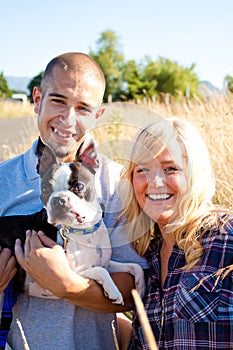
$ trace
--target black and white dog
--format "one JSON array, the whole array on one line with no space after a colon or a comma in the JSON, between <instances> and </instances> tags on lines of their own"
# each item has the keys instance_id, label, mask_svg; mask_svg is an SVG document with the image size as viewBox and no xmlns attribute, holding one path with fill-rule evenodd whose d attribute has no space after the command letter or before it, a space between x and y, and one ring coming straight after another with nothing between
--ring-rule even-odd
<instances>
[{"instance_id":1,"label":"black and white dog","mask_svg":"<svg viewBox=\"0 0 233 350\"><path fill-rule=\"evenodd\" d=\"M77 152L75 161L71 163L59 163L52 151L46 147L44 154L41 159L39 171L42 179L41 184L41 197L47 213L48 222L44 222L44 226L38 227L24 227L25 231L32 228L36 230L44 230L47 235L56 241L55 230L58 235L57 240L61 239L64 243L64 248L68 253L73 265L75 272L87 277L95 280L102 285L105 295L109 297L114 303L123 304L123 297L111 278L109 273L116 272L127 272L135 276L135 285L141 295L144 293L144 276L142 268L138 264L132 263L120 263L111 260L111 249L109 235L103 221L103 211L98 200L95 188L95 172L99 165L95 145L92 138L87 137L79 148ZM1 221L10 217L4 217L0 219L0 246L2 242L2 237L1 230L2 226ZM8 237L11 236L12 229L8 227ZM36 219L31 215L30 220ZM22 235L18 237L24 241ZM39 215L45 215L42 211Z\"/></svg>"}]
</instances>

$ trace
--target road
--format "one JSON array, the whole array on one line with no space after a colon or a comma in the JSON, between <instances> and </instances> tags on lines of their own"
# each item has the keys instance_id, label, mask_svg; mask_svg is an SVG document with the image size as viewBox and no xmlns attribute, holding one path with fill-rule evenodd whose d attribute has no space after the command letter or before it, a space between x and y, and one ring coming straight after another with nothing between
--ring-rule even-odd
<instances>
[{"instance_id":1,"label":"road","mask_svg":"<svg viewBox=\"0 0 233 350\"><path fill-rule=\"evenodd\" d=\"M37 116L25 117L4 119L0 119L0 161L2 161L24 152L29 148L38 135L37 124ZM107 125L112 127L114 123L116 123L115 130L111 131L104 129L107 134L112 131L111 137L115 138L118 130L116 124L122 125L124 130L124 126L132 126L135 133L138 127L146 124L159 117L157 113L151 109L134 104L128 103L115 102L115 103L103 105L105 109L105 114L97 120L96 130L101 127ZM100 149L101 152L106 153L105 135L101 134L98 140L99 147L103 143L105 149ZM122 136L127 139L125 134ZM127 134L127 128L125 128L126 132Z\"/></svg>"}]
</instances>

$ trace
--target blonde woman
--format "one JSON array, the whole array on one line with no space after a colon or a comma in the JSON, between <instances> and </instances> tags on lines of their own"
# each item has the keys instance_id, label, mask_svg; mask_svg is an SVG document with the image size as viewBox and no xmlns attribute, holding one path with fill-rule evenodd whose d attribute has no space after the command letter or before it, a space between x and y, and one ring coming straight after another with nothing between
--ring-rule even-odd
<instances>
[{"instance_id":1,"label":"blonde woman","mask_svg":"<svg viewBox=\"0 0 233 350\"><path fill-rule=\"evenodd\" d=\"M135 249L146 258L148 263L147 278L147 288L143 301L159 349L193 350L214 349L233 349L233 267L233 219L228 210L213 205L212 198L215 192L215 182L211 167L207 146L195 128L187 122L176 118L168 118L158 120L138 132L128 159L121 176L122 191L125 209L122 214L127 219L126 226L131 241ZM130 349L149 349L136 312L133 321L133 337L130 345Z\"/></svg>"}]
</instances>

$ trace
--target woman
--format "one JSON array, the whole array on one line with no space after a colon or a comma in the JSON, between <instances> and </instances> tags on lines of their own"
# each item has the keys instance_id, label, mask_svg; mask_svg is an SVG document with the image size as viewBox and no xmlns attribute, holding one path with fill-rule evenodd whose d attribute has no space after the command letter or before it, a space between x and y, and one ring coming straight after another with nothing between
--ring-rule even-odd
<instances>
[{"instance_id":1,"label":"woman","mask_svg":"<svg viewBox=\"0 0 233 350\"><path fill-rule=\"evenodd\" d=\"M216 189L207 147L197 130L187 122L176 118L168 118L158 120L138 132L129 157L122 174L124 210L122 215L126 216L129 235L134 248L148 260L147 287L143 302L159 349L193 350L214 349L233 349L233 267L233 221L228 210L215 206L211 200ZM133 321L133 336L130 349L149 349L136 312Z\"/></svg>"}]
</instances>

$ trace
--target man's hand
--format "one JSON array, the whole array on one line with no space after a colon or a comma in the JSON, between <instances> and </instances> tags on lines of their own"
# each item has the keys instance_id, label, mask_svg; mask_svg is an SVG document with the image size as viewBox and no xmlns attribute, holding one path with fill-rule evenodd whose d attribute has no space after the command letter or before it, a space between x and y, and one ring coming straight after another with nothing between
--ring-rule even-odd
<instances>
[{"instance_id":1,"label":"man's hand","mask_svg":"<svg viewBox=\"0 0 233 350\"><path fill-rule=\"evenodd\" d=\"M17 260L23 269L43 288L47 289L55 295L59 297L62 297L65 290L65 286L68 279L72 279L72 274L75 275L70 266L66 255L62 247L43 234L43 232L27 231L25 244L23 253L20 240L17 240L15 246L15 253Z\"/></svg>"},{"instance_id":2,"label":"man's hand","mask_svg":"<svg viewBox=\"0 0 233 350\"><path fill-rule=\"evenodd\" d=\"M10 249L6 248L2 249L0 247L0 293L2 293L7 287L9 283L14 276L17 270L16 265L16 260L14 256L12 256Z\"/></svg>"},{"instance_id":3,"label":"man's hand","mask_svg":"<svg viewBox=\"0 0 233 350\"><path fill-rule=\"evenodd\" d=\"M17 239L15 246L15 254L19 263L36 282L43 288L48 290L57 297L66 299L68 302L91 310L103 312L114 312L129 311L132 307L132 300L131 291L134 287L134 280L132 276L127 273L115 273L111 275L124 297L125 306L114 304L105 296L102 287L96 282L75 273L69 263L67 256L62 247L44 235L43 232L27 231L24 252L21 247L21 242Z\"/></svg>"}]
</instances>

